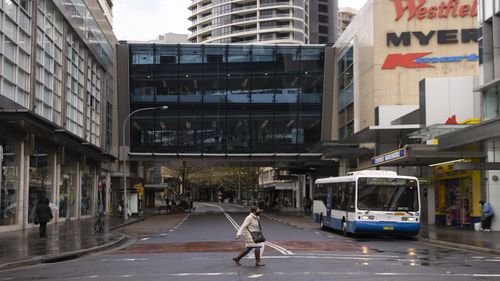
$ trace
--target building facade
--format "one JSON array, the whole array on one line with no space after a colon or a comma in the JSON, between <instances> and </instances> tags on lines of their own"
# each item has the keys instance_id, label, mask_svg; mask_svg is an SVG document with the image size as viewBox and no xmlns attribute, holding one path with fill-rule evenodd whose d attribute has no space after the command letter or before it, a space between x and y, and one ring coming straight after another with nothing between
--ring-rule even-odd
<instances>
[{"instance_id":1,"label":"building facade","mask_svg":"<svg viewBox=\"0 0 500 281\"><path fill-rule=\"evenodd\" d=\"M480 218L479 207L471 203L482 195L479 171L469 174L450 173L443 167L437 171L432 164L462 158L481 161L485 155L481 151L469 150L440 152L434 140L437 135L471 125L470 121L480 117L480 101L473 93L479 74L478 26L477 21L478 9L474 0L455 2L434 0L423 3L423 9L416 9L411 0L374 0L367 3L340 36L331 50L327 50L326 77L333 77L334 82L326 85L323 113L323 124L333 124L322 129L322 141L333 141L333 149L324 153L330 157L340 159L339 175L353 169L388 169L422 178L423 223L461 224L470 224ZM353 149L350 155L345 155L340 147L346 144L361 144L359 149ZM465 212L467 216L458 217L453 215ZM444 123L457 125L452 127Z\"/></svg>"},{"instance_id":2,"label":"building facade","mask_svg":"<svg viewBox=\"0 0 500 281\"><path fill-rule=\"evenodd\" d=\"M259 42L270 44L300 44L333 42L336 37L337 0L256 0L250 1L214 0L194 0L189 7L192 14L189 18L191 22L189 41L193 43L237 43L241 44Z\"/></svg>"},{"instance_id":3,"label":"building facade","mask_svg":"<svg viewBox=\"0 0 500 281\"><path fill-rule=\"evenodd\" d=\"M141 163L154 159L170 166L181 164L230 166L235 162L256 166L296 164L303 165L310 159L320 160L321 154L312 154L308 151L320 139L324 60L324 45L270 45L210 44L124 44L118 46L119 78L130 82L119 84L119 92L129 94L120 98L120 116L125 116L139 108L155 108L159 106L168 106L168 110L140 112L131 116L130 123L126 125L125 149L127 158L132 163L128 187L139 181L146 182ZM122 186L120 178L116 178L116 186Z\"/></svg>"},{"instance_id":4,"label":"building facade","mask_svg":"<svg viewBox=\"0 0 500 281\"><path fill-rule=\"evenodd\" d=\"M478 86L475 90L477 95L481 97L481 123L455 132L444 135L439 138L439 147L444 150L451 150L464 149L471 146L475 146L479 150L484 151L486 155L483 163L480 165L473 163L456 163L453 169L464 169L466 170L477 169L482 171L481 176L483 182L480 198L485 200L491 203L495 211L498 213L500 204L499 179L500 162L497 160L500 154L498 138L500 129L500 116L499 112L500 106L500 1L496 0L492 1L483 0L478 2L478 19L481 26L479 39L480 49L480 81ZM497 219L493 219L492 230L500 231L500 226ZM478 206L477 198L472 204Z\"/></svg>"},{"instance_id":5,"label":"building facade","mask_svg":"<svg viewBox=\"0 0 500 281\"><path fill-rule=\"evenodd\" d=\"M113 109L116 102L115 89L115 49L116 39L113 35L110 21L104 16L106 12L98 2L78 0L70 2L46 0L0 0L0 65L0 128L0 163L2 175L0 182L0 231L8 231L33 227L33 209L41 198L48 198L52 204L55 216L54 222L93 216L99 205L105 205L106 193L109 188L111 164L113 158Z\"/></svg>"}]
</instances>

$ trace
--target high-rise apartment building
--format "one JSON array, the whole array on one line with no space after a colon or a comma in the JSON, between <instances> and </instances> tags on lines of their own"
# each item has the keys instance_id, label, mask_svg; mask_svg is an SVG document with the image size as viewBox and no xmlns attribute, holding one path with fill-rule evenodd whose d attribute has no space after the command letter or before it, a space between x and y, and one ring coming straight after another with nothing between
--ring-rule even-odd
<instances>
[{"instance_id":1,"label":"high-rise apartment building","mask_svg":"<svg viewBox=\"0 0 500 281\"><path fill-rule=\"evenodd\" d=\"M345 31L345 30L356 15L358 11L356 9L348 7L344 7L339 9L338 16L338 34L340 34Z\"/></svg>"},{"instance_id":2,"label":"high-rise apartment building","mask_svg":"<svg viewBox=\"0 0 500 281\"><path fill-rule=\"evenodd\" d=\"M193 43L240 43L263 42L271 44L288 44L319 43L320 39L324 41L330 41L335 38L336 28L337 0L255 0L241 1L219 0L193 0L189 8L193 12L189 19L191 21L189 41Z\"/></svg>"},{"instance_id":3,"label":"high-rise apartment building","mask_svg":"<svg viewBox=\"0 0 500 281\"><path fill-rule=\"evenodd\" d=\"M328 43L334 43L338 35L338 0L311 0L310 3L310 43L316 44L317 43L321 44Z\"/></svg>"},{"instance_id":4,"label":"high-rise apartment building","mask_svg":"<svg viewBox=\"0 0 500 281\"><path fill-rule=\"evenodd\" d=\"M0 0L0 120L0 227L0 232L28 228L33 222L33 208L38 200L46 198L58 206L54 222L93 216L105 195L97 193L105 185L109 191L111 163L118 152L112 149L117 146L113 137L114 104L116 104L116 75L115 48L117 41L112 31L111 22L112 1L86 0Z\"/></svg>"}]
</instances>

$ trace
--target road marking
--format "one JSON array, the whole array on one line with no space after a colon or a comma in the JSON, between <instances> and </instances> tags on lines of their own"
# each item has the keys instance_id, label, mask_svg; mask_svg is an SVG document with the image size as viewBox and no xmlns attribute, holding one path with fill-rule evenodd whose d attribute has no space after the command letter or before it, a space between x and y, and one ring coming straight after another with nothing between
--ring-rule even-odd
<instances>
[{"instance_id":1,"label":"road marking","mask_svg":"<svg viewBox=\"0 0 500 281\"><path fill-rule=\"evenodd\" d=\"M239 230L240 227L238 223L220 206L212 204L204 203L202 204L218 208L223 212L226 217L236 230ZM263 243L265 244L263 245L267 245L272 248L278 251L284 255L293 255L293 252L290 251L276 244L267 241ZM264 246L262 249L261 256L263 255L264 251Z\"/></svg>"},{"instance_id":2,"label":"road marking","mask_svg":"<svg viewBox=\"0 0 500 281\"><path fill-rule=\"evenodd\" d=\"M184 273L172 274L168 274L168 276L177 276L181 277L190 276L214 276L233 275L237 275L237 273L230 272L228 273Z\"/></svg>"},{"instance_id":3,"label":"road marking","mask_svg":"<svg viewBox=\"0 0 500 281\"><path fill-rule=\"evenodd\" d=\"M432 280L441 277L450 277L454 278L459 277L469 277L496 278L500 277L500 274L454 274L450 273L446 274L440 273L416 273L394 272L381 272L377 273L361 272L323 272L320 271L316 272L270 272L265 274L267 278L268 280L272 280L274 276L319 276L336 276L337 278L346 277L354 278L359 277L364 278L374 276L400 277L407 276L411 277L416 276L420 276L428 280ZM144 275L146 274L136 275L129 274L125 275L96 275L72 277L71 279L79 278L77 280L86 279L96 279L94 278L110 279L129 278L127 279L151 278L149 279L172 277L183 277L190 278L186 280L193 280L193 277L220 276L238 276L242 273L234 272L210 272L202 273L188 272L186 273L172 273L154 274ZM255 274L248 276L248 279L253 279L263 277L264 274ZM0 281L14 280L18 278L0 278Z\"/></svg>"},{"instance_id":4,"label":"road marking","mask_svg":"<svg viewBox=\"0 0 500 281\"><path fill-rule=\"evenodd\" d=\"M150 239L151 238L143 238L139 240L143 241L146 241Z\"/></svg>"},{"instance_id":5,"label":"road marking","mask_svg":"<svg viewBox=\"0 0 500 281\"><path fill-rule=\"evenodd\" d=\"M132 258L126 258L122 259L101 259L100 261L106 262L107 261L121 262L122 261L128 261L132 262L137 261L149 261L149 259L145 258L136 258L138 259Z\"/></svg>"}]
</instances>

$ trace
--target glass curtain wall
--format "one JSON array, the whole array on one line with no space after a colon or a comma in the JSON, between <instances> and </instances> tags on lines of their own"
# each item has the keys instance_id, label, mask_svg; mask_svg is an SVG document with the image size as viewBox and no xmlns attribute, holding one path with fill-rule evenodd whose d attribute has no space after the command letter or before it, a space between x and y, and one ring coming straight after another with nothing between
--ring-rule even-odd
<instances>
[{"instance_id":1,"label":"glass curtain wall","mask_svg":"<svg viewBox=\"0 0 500 281\"><path fill-rule=\"evenodd\" d=\"M131 152L156 152L175 153L179 152L218 153L308 152L308 148L320 140L322 91L323 87L324 46L317 45L299 46L244 45L172 45L132 44L130 48L130 79L131 111L139 108L168 105L168 111L148 111L131 116Z\"/></svg>"},{"instance_id":2,"label":"glass curtain wall","mask_svg":"<svg viewBox=\"0 0 500 281\"><path fill-rule=\"evenodd\" d=\"M353 56L354 52L352 44L348 44L341 52L338 57L337 64L338 74L337 79L338 95L337 93L338 106L337 108L339 117L338 122L339 138L342 139L351 136L354 132L354 95L353 72Z\"/></svg>"}]
</instances>

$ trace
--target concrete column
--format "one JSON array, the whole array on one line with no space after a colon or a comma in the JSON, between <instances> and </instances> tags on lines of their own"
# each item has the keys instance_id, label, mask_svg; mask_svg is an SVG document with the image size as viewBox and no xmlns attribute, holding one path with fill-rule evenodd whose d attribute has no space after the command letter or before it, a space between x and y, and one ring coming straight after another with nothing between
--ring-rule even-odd
<instances>
[{"instance_id":1,"label":"concrete column","mask_svg":"<svg viewBox=\"0 0 500 281\"><path fill-rule=\"evenodd\" d=\"M494 79L494 73L493 60L494 62L493 53L494 53L493 48L494 44L493 39L493 27L491 23L484 22L482 27L483 31L483 68L484 66L483 77L484 81L486 82L490 81Z\"/></svg>"},{"instance_id":2,"label":"concrete column","mask_svg":"<svg viewBox=\"0 0 500 281\"><path fill-rule=\"evenodd\" d=\"M106 178L105 193L106 203L105 201L106 210L103 211L108 215L112 212L111 199L111 174L108 170L106 173Z\"/></svg>"},{"instance_id":3,"label":"concrete column","mask_svg":"<svg viewBox=\"0 0 500 281\"><path fill-rule=\"evenodd\" d=\"M80 161L76 161L76 172L75 193L75 209L72 211L76 212L74 216L76 218L74 219L79 219L81 215L80 208L81 210L81 182L82 174L80 165Z\"/></svg>"},{"instance_id":4,"label":"concrete column","mask_svg":"<svg viewBox=\"0 0 500 281\"><path fill-rule=\"evenodd\" d=\"M349 161L345 159L339 159L339 176L345 176L347 173L349 169Z\"/></svg>"},{"instance_id":5,"label":"concrete column","mask_svg":"<svg viewBox=\"0 0 500 281\"><path fill-rule=\"evenodd\" d=\"M435 209L436 207L436 203L435 199L436 197L435 186L433 185L428 185L427 187L426 185L427 191L427 202L428 207L427 212L427 224L430 225L435 225L435 217L436 213Z\"/></svg>"},{"instance_id":6,"label":"concrete column","mask_svg":"<svg viewBox=\"0 0 500 281\"><path fill-rule=\"evenodd\" d=\"M311 175L309 175L309 197L312 201L314 197L313 191L314 189L313 186L314 188L314 183L313 176Z\"/></svg>"},{"instance_id":7,"label":"concrete column","mask_svg":"<svg viewBox=\"0 0 500 281\"><path fill-rule=\"evenodd\" d=\"M20 169L19 174L20 178L19 181L18 196L17 206L22 206L21 208L17 208L17 223L22 227L20 228L25 229L28 224L28 199L29 188L27 182L27 170L29 170L29 166L27 167L25 166L30 164L29 161L26 161L25 150L25 145L24 140L20 140L19 157L19 165Z\"/></svg>"},{"instance_id":8,"label":"concrete column","mask_svg":"<svg viewBox=\"0 0 500 281\"><path fill-rule=\"evenodd\" d=\"M482 198L491 203L492 207L496 214L500 213L500 170L489 170L485 172L485 194L482 194ZM487 162L500 162L500 141L491 141L488 146ZM493 219L491 230L495 231L500 231L500 220L497 214ZM473 202L473 204L477 204L477 202Z\"/></svg>"},{"instance_id":9,"label":"concrete column","mask_svg":"<svg viewBox=\"0 0 500 281\"><path fill-rule=\"evenodd\" d=\"M493 55L494 63L493 67L494 71L494 77L496 78L500 78L500 16L495 16L494 14L492 22L493 46Z\"/></svg>"}]
</instances>

